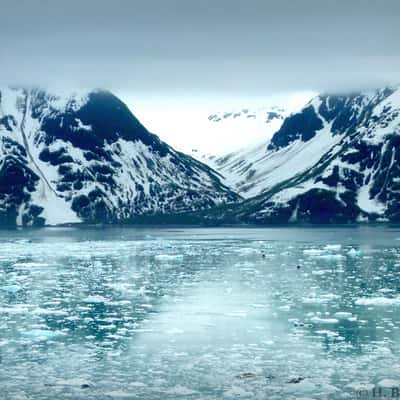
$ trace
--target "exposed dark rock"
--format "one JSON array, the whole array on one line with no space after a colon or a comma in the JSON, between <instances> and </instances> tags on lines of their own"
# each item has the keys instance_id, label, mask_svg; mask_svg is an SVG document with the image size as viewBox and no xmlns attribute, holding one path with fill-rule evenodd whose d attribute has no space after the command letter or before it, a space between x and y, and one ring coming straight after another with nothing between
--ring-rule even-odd
<instances>
[{"instance_id":1,"label":"exposed dark rock","mask_svg":"<svg viewBox=\"0 0 400 400\"><path fill-rule=\"evenodd\" d=\"M305 377L300 376L298 377L294 377L288 380L287 383L292 384L297 384L303 381L304 379L305 381Z\"/></svg>"},{"instance_id":2,"label":"exposed dark rock","mask_svg":"<svg viewBox=\"0 0 400 400\"><path fill-rule=\"evenodd\" d=\"M258 377L257 376L255 373L249 372L245 372L237 375L236 374L236 378L241 379L246 379Z\"/></svg>"}]
</instances>

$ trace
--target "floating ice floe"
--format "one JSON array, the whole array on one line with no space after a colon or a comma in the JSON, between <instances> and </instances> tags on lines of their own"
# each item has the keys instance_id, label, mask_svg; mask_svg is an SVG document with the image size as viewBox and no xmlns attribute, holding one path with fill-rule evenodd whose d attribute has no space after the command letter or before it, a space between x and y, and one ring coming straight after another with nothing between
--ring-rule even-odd
<instances>
[{"instance_id":1,"label":"floating ice floe","mask_svg":"<svg viewBox=\"0 0 400 400\"><path fill-rule=\"evenodd\" d=\"M253 248L242 248L235 250L235 251L241 255L248 255L256 253L260 253L261 252L257 249Z\"/></svg>"},{"instance_id":2,"label":"floating ice floe","mask_svg":"<svg viewBox=\"0 0 400 400\"><path fill-rule=\"evenodd\" d=\"M68 312L62 310L48 309L38 307L30 312L34 313L32 314L41 315L50 315L67 316L68 314Z\"/></svg>"},{"instance_id":3,"label":"floating ice floe","mask_svg":"<svg viewBox=\"0 0 400 400\"><path fill-rule=\"evenodd\" d=\"M272 340L264 340L262 341L261 342L261 343L267 345L272 345L276 343Z\"/></svg>"},{"instance_id":4,"label":"floating ice floe","mask_svg":"<svg viewBox=\"0 0 400 400\"><path fill-rule=\"evenodd\" d=\"M86 303L104 303L108 302L108 299L100 295L93 295L89 296L83 300Z\"/></svg>"},{"instance_id":5,"label":"floating ice floe","mask_svg":"<svg viewBox=\"0 0 400 400\"><path fill-rule=\"evenodd\" d=\"M354 249L356 248L352 248L348 250L347 254L351 257L356 257L360 255L361 255L361 251L359 250Z\"/></svg>"},{"instance_id":6,"label":"floating ice floe","mask_svg":"<svg viewBox=\"0 0 400 400\"><path fill-rule=\"evenodd\" d=\"M387 297L365 297L361 298L358 298L355 302L356 305L373 306L373 305L378 306L399 305L400 305L400 297L389 298Z\"/></svg>"},{"instance_id":7,"label":"floating ice floe","mask_svg":"<svg viewBox=\"0 0 400 400\"><path fill-rule=\"evenodd\" d=\"M23 330L22 335L31 339L40 341L44 340L48 340L65 335L65 333L60 331L54 331L42 329L34 329L29 331L24 331Z\"/></svg>"},{"instance_id":8,"label":"floating ice floe","mask_svg":"<svg viewBox=\"0 0 400 400\"><path fill-rule=\"evenodd\" d=\"M340 296L330 293L331 294L317 295L313 295L309 297L306 297L302 299L302 302L306 304L321 304L329 302L339 298Z\"/></svg>"},{"instance_id":9,"label":"floating ice floe","mask_svg":"<svg viewBox=\"0 0 400 400\"><path fill-rule=\"evenodd\" d=\"M47 267L51 264L46 263L36 262L16 262L18 263L14 263L13 266L15 268L26 268L43 267Z\"/></svg>"},{"instance_id":10,"label":"floating ice floe","mask_svg":"<svg viewBox=\"0 0 400 400\"><path fill-rule=\"evenodd\" d=\"M335 324L339 322L339 320L335 318L327 318L313 317L309 320L313 323L318 324Z\"/></svg>"},{"instance_id":11,"label":"floating ice floe","mask_svg":"<svg viewBox=\"0 0 400 400\"><path fill-rule=\"evenodd\" d=\"M341 244L329 244L324 247L324 250L331 251L340 251L342 247Z\"/></svg>"},{"instance_id":12,"label":"floating ice floe","mask_svg":"<svg viewBox=\"0 0 400 400\"><path fill-rule=\"evenodd\" d=\"M303 254L304 254L310 257L313 257L321 259L330 260L340 260L344 258L346 258L341 254L332 254L333 251L338 251L340 250L339 245L330 245L332 246L327 246L322 249L307 249L303 250Z\"/></svg>"},{"instance_id":13,"label":"floating ice floe","mask_svg":"<svg viewBox=\"0 0 400 400\"><path fill-rule=\"evenodd\" d=\"M131 382L130 381L129 386L137 388L140 387L146 387L148 386L144 383L137 381L133 382Z\"/></svg>"},{"instance_id":14,"label":"floating ice floe","mask_svg":"<svg viewBox=\"0 0 400 400\"><path fill-rule=\"evenodd\" d=\"M318 333L317 334L326 336L331 337L338 337L339 335L338 333L333 331L327 330L318 330L314 333Z\"/></svg>"},{"instance_id":15,"label":"floating ice floe","mask_svg":"<svg viewBox=\"0 0 400 400\"><path fill-rule=\"evenodd\" d=\"M117 282L113 283L108 283L105 285L111 289L122 292L133 292L134 290L131 284L123 282Z\"/></svg>"},{"instance_id":16,"label":"floating ice floe","mask_svg":"<svg viewBox=\"0 0 400 400\"><path fill-rule=\"evenodd\" d=\"M327 272L324 270L315 270L310 273L313 275L323 275Z\"/></svg>"},{"instance_id":17,"label":"floating ice floe","mask_svg":"<svg viewBox=\"0 0 400 400\"><path fill-rule=\"evenodd\" d=\"M392 289L386 288L382 288L378 290L378 292L385 293L390 293L395 291Z\"/></svg>"},{"instance_id":18,"label":"floating ice floe","mask_svg":"<svg viewBox=\"0 0 400 400\"><path fill-rule=\"evenodd\" d=\"M317 258L327 260L341 260L345 258L346 257L340 254L324 254L316 256Z\"/></svg>"},{"instance_id":19,"label":"floating ice floe","mask_svg":"<svg viewBox=\"0 0 400 400\"><path fill-rule=\"evenodd\" d=\"M183 259L183 255L176 255L160 254L162 255L157 255L156 254L155 259L162 261L166 261L179 260Z\"/></svg>"},{"instance_id":20,"label":"floating ice floe","mask_svg":"<svg viewBox=\"0 0 400 400\"><path fill-rule=\"evenodd\" d=\"M305 255L313 256L322 255L324 252L324 250L318 249L307 249L303 250L303 252Z\"/></svg>"},{"instance_id":21,"label":"floating ice floe","mask_svg":"<svg viewBox=\"0 0 400 400\"><path fill-rule=\"evenodd\" d=\"M347 319L353 318L353 314L349 312L336 312L334 315L336 318L344 320Z\"/></svg>"}]
</instances>

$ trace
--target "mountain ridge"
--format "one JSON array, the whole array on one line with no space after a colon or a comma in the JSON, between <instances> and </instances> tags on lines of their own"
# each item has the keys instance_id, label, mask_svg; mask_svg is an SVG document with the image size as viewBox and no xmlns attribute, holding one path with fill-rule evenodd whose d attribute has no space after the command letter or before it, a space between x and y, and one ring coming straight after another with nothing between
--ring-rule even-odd
<instances>
[{"instance_id":1,"label":"mountain ridge","mask_svg":"<svg viewBox=\"0 0 400 400\"><path fill-rule=\"evenodd\" d=\"M98 89L89 92L60 96L36 88L30 89L14 87L0 89L0 138L1 142L0 189L0 221L2 225L41 225L45 224L115 222L122 221L138 215L158 213L177 213L207 208L226 202L235 201L241 198L220 182L218 173L196 160L173 149L149 131L138 121L121 100L108 91Z\"/></svg>"},{"instance_id":2,"label":"mountain ridge","mask_svg":"<svg viewBox=\"0 0 400 400\"><path fill-rule=\"evenodd\" d=\"M0 88L0 226L35 226L84 223L106 223L237 224L315 223L400 222L400 87L388 87L375 92L344 94L322 94L315 97L299 110L289 115L267 115L278 124L272 138L252 147L221 157L207 159L208 166L196 159L175 150L146 129L120 100L110 92L100 89L63 96L35 88L15 88ZM240 118L231 114L224 118Z\"/></svg>"},{"instance_id":3,"label":"mountain ridge","mask_svg":"<svg viewBox=\"0 0 400 400\"><path fill-rule=\"evenodd\" d=\"M400 207L400 167L400 88L390 87L371 93L356 93L349 95L318 95L298 112L289 116L272 138L266 149L267 169L270 173L264 176L264 192L235 206L228 206L218 215L213 215L216 219L250 223L344 223L368 221L400 221Z\"/></svg>"}]
</instances>

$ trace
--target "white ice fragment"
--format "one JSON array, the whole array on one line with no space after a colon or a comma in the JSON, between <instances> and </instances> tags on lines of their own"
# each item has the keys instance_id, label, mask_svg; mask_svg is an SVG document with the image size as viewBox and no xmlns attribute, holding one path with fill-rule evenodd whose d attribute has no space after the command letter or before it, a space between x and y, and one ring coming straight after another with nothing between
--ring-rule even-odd
<instances>
[{"instance_id":1,"label":"white ice fragment","mask_svg":"<svg viewBox=\"0 0 400 400\"><path fill-rule=\"evenodd\" d=\"M379 292L384 293L390 293L394 291L393 289L386 288L382 288L378 290Z\"/></svg>"},{"instance_id":2,"label":"white ice fragment","mask_svg":"<svg viewBox=\"0 0 400 400\"><path fill-rule=\"evenodd\" d=\"M305 255L314 256L320 255L324 253L324 250L318 249L306 249L304 250L303 251L303 252Z\"/></svg>"},{"instance_id":3,"label":"white ice fragment","mask_svg":"<svg viewBox=\"0 0 400 400\"><path fill-rule=\"evenodd\" d=\"M330 293L328 294L319 295L313 294L312 296L308 297L306 297L302 299L303 303L308 304L321 304L329 302L339 298L340 296Z\"/></svg>"},{"instance_id":4,"label":"white ice fragment","mask_svg":"<svg viewBox=\"0 0 400 400\"><path fill-rule=\"evenodd\" d=\"M317 255L316 257L320 259L329 260L340 260L346 257L340 254L323 254L321 255Z\"/></svg>"},{"instance_id":5,"label":"white ice fragment","mask_svg":"<svg viewBox=\"0 0 400 400\"><path fill-rule=\"evenodd\" d=\"M109 300L108 299L102 296L98 295L93 295L89 296L85 299L84 300L85 303L105 303Z\"/></svg>"},{"instance_id":6,"label":"white ice fragment","mask_svg":"<svg viewBox=\"0 0 400 400\"><path fill-rule=\"evenodd\" d=\"M336 332L328 330L319 330L315 332L320 335L324 335L330 337L336 337L340 335Z\"/></svg>"},{"instance_id":7,"label":"white ice fragment","mask_svg":"<svg viewBox=\"0 0 400 400\"><path fill-rule=\"evenodd\" d=\"M265 340L263 341L260 342L266 345L273 345L275 342L272 340Z\"/></svg>"},{"instance_id":8,"label":"white ice fragment","mask_svg":"<svg viewBox=\"0 0 400 400\"><path fill-rule=\"evenodd\" d=\"M335 317L339 319L344 319L342 320L352 318L352 313L348 312L336 312L334 315Z\"/></svg>"},{"instance_id":9,"label":"white ice fragment","mask_svg":"<svg viewBox=\"0 0 400 400\"><path fill-rule=\"evenodd\" d=\"M178 385L173 388L165 390L165 393L177 395L182 396L187 396L192 395L197 393L197 392L187 387L180 385Z\"/></svg>"},{"instance_id":10,"label":"white ice fragment","mask_svg":"<svg viewBox=\"0 0 400 400\"><path fill-rule=\"evenodd\" d=\"M255 253L259 253L261 252L257 249L253 248L240 248L235 251L241 255L250 255Z\"/></svg>"},{"instance_id":11,"label":"white ice fragment","mask_svg":"<svg viewBox=\"0 0 400 400\"><path fill-rule=\"evenodd\" d=\"M378 306L400 305L400 297L389 298L387 297L365 297L361 298L358 298L355 302L356 305L360 305L369 306L373 305Z\"/></svg>"},{"instance_id":12,"label":"white ice fragment","mask_svg":"<svg viewBox=\"0 0 400 400\"><path fill-rule=\"evenodd\" d=\"M342 247L341 244L329 244L324 247L324 250L331 251L340 251Z\"/></svg>"},{"instance_id":13,"label":"white ice fragment","mask_svg":"<svg viewBox=\"0 0 400 400\"><path fill-rule=\"evenodd\" d=\"M43 329L32 329L34 330L26 331L22 332L23 335L32 339L33 340L40 340L38 341L44 340L48 340L56 337L63 336L66 334L60 331L54 331Z\"/></svg>"},{"instance_id":14,"label":"white ice fragment","mask_svg":"<svg viewBox=\"0 0 400 400\"><path fill-rule=\"evenodd\" d=\"M42 267L46 267L50 265L46 263L36 262L20 262L13 264L14 269L15 268L27 268Z\"/></svg>"},{"instance_id":15,"label":"white ice fragment","mask_svg":"<svg viewBox=\"0 0 400 400\"><path fill-rule=\"evenodd\" d=\"M314 275L323 275L327 272L323 270L315 270L311 272L313 276Z\"/></svg>"},{"instance_id":16,"label":"white ice fragment","mask_svg":"<svg viewBox=\"0 0 400 400\"><path fill-rule=\"evenodd\" d=\"M339 322L339 320L335 318L324 318L314 317L309 320L313 323L320 324L335 324Z\"/></svg>"},{"instance_id":17,"label":"white ice fragment","mask_svg":"<svg viewBox=\"0 0 400 400\"><path fill-rule=\"evenodd\" d=\"M147 385L141 382L135 381L136 382L131 382L130 381L129 386L136 387L146 387Z\"/></svg>"},{"instance_id":18,"label":"white ice fragment","mask_svg":"<svg viewBox=\"0 0 400 400\"><path fill-rule=\"evenodd\" d=\"M360 255L361 255L361 251L359 250L354 249L356 248L352 248L348 250L347 254L351 257L356 257Z\"/></svg>"},{"instance_id":19,"label":"white ice fragment","mask_svg":"<svg viewBox=\"0 0 400 400\"><path fill-rule=\"evenodd\" d=\"M168 261L179 260L183 259L183 255L176 255L160 254L162 255L157 255L156 254L155 259L162 261Z\"/></svg>"},{"instance_id":20,"label":"white ice fragment","mask_svg":"<svg viewBox=\"0 0 400 400\"><path fill-rule=\"evenodd\" d=\"M38 315L50 315L67 316L68 314L68 312L61 310L47 309L39 307L35 308L37 309L32 310L32 313Z\"/></svg>"},{"instance_id":21,"label":"white ice fragment","mask_svg":"<svg viewBox=\"0 0 400 400\"><path fill-rule=\"evenodd\" d=\"M106 392L107 396L111 396L109 397L116 400L119 399L132 399L134 394L118 390L116 391ZM136 397L135 395L134 397Z\"/></svg>"}]
</instances>

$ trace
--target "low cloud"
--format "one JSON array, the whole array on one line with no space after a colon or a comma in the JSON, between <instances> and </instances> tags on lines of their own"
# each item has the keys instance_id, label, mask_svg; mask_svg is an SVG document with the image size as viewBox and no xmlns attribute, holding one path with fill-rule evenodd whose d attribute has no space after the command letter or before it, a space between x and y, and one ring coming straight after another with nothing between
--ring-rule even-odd
<instances>
[{"instance_id":1,"label":"low cloud","mask_svg":"<svg viewBox=\"0 0 400 400\"><path fill-rule=\"evenodd\" d=\"M195 1L185 0L112 1L92 0L63 2L21 0L17 2L5 0L2 4L0 19L1 72L0 79L2 84L26 84L43 86L78 87L105 87L115 90L129 91L145 96L194 96L207 94L229 96L263 96L267 93L308 90L342 92L400 83L400 2L396 0L372 1L359 0L327 2L310 0L287 1L243 0Z\"/></svg>"}]
</instances>

